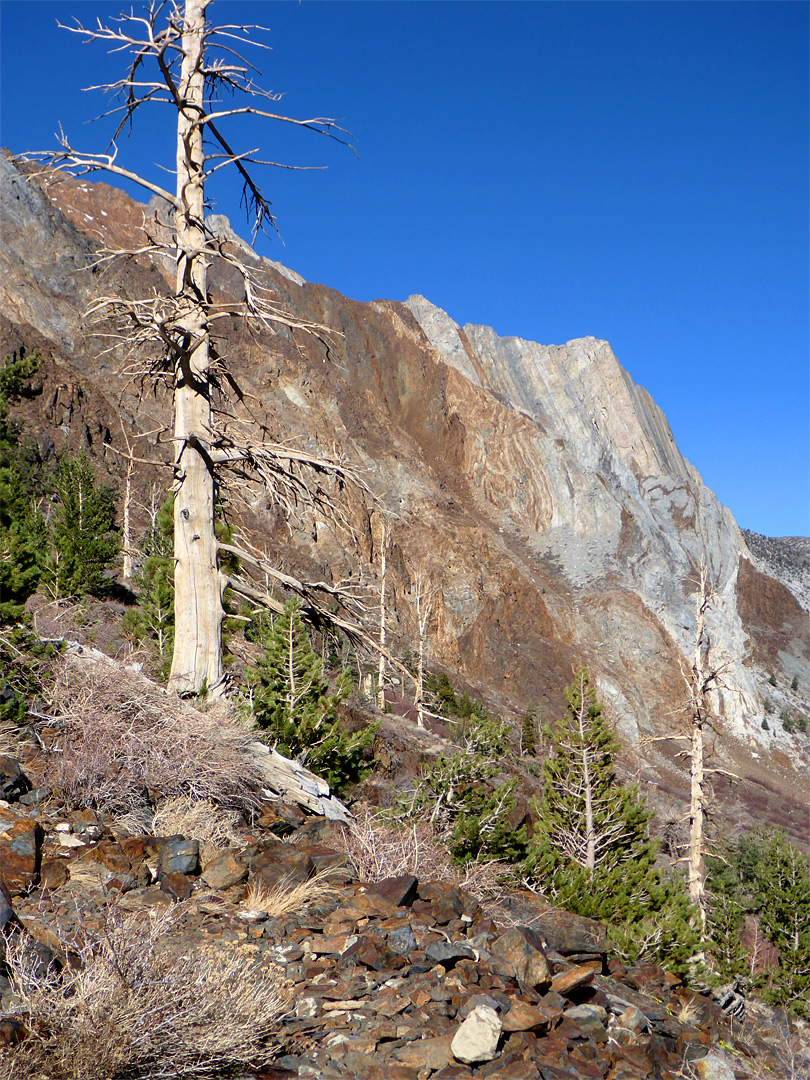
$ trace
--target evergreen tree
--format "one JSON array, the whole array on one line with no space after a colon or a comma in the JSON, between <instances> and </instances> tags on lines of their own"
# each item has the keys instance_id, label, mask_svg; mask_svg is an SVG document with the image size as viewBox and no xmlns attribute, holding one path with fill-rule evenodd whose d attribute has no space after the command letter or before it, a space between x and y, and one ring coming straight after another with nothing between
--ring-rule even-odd
<instances>
[{"instance_id":1,"label":"evergreen tree","mask_svg":"<svg viewBox=\"0 0 810 1080\"><path fill-rule=\"evenodd\" d=\"M108 590L106 572L119 552L119 536L115 524L115 489L98 484L84 451L76 458L65 458L60 462L55 481L57 501L56 521L52 534L53 552L51 572L56 595L62 597L90 595L101 596Z\"/></svg>"},{"instance_id":2,"label":"evergreen tree","mask_svg":"<svg viewBox=\"0 0 810 1080\"><path fill-rule=\"evenodd\" d=\"M554 750L544 764L544 791L542 803L533 803L536 820L525 865L543 891L555 903L573 912L609 923L615 944L628 959L648 958L681 970L694 954L699 940L681 880L665 881L655 862L658 847L648 834L652 816L635 786L620 783L612 760L620 745L608 724L584 668L566 691L568 706L566 717L544 731Z\"/></svg>"},{"instance_id":3,"label":"evergreen tree","mask_svg":"<svg viewBox=\"0 0 810 1080\"><path fill-rule=\"evenodd\" d=\"M719 983L734 978L746 989L759 990L769 1003L787 1007L799 1015L810 1016L810 860L780 831L756 830L725 846L719 857L710 857L708 882L710 895L709 926L714 974ZM754 915L765 942L774 947L772 962L760 969L743 941L742 933L746 918Z\"/></svg>"},{"instance_id":4,"label":"evergreen tree","mask_svg":"<svg viewBox=\"0 0 810 1080\"><path fill-rule=\"evenodd\" d=\"M171 661L174 636L174 562L172 553L173 523L173 500L169 497L152 518L149 529L138 545L145 559L134 580L139 592L140 608L127 612L121 626L136 639L149 641L156 651L159 664L158 674L164 678L168 677Z\"/></svg>"},{"instance_id":5,"label":"evergreen tree","mask_svg":"<svg viewBox=\"0 0 810 1080\"><path fill-rule=\"evenodd\" d=\"M415 792L402 798L399 815L408 819L427 819L447 833L447 843L454 860L460 863L476 860L502 860L513 864L525 858L525 829L511 826L516 803L515 790L518 781L498 782L499 760L508 748L508 724L498 719L489 717L482 706L465 719L461 732L462 748L453 755L440 755L433 764L425 768Z\"/></svg>"},{"instance_id":6,"label":"evergreen tree","mask_svg":"<svg viewBox=\"0 0 810 1080\"><path fill-rule=\"evenodd\" d=\"M44 467L36 447L21 439L21 426L8 419L10 404L35 393L29 382L39 368L41 360L38 351L27 356L22 348L19 353L6 358L0 369L0 624L14 623L22 619L24 602L37 588L42 571L46 528L36 503L43 492Z\"/></svg>"},{"instance_id":7,"label":"evergreen tree","mask_svg":"<svg viewBox=\"0 0 810 1080\"><path fill-rule=\"evenodd\" d=\"M247 674L252 693L254 715L258 724L267 730L279 752L289 757L302 759L311 770L325 779L334 790L340 790L349 783L358 780L367 772L366 759L379 723L370 724L363 731L348 733L342 730L337 712L339 704L348 694L348 678L346 672L341 676L333 692L324 676L322 662L313 651L301 615L301 604L296 600L289 600L282 615L262 615L255 620L248 635L261 645L264 655L256 669Z\"/></svg>"},{"instance_id":8,"label":"evergreen tree","mask_svg":"<svg viewBox=\"0 0 810 1080\"><path fill-rule=\"evenodd\" d=\"M46 469L37 447L22 437L22 425L9 419L10 405L39 391L29 383L40 367L41 360L38 351L28 355L23 348L0 364L0 720L22 721L27 711L27 701L41 690L40 663L54 651L53 645L40 643L28 628L24 604L37 588L41 577L47 548L47 529L37 506L46 489Z\"/></svg>"},{"instance_id":9,"label":"evergreen tree","mask_svg":"<svg viewBox=\"0 0 810 1080\"><path fill-rule=\"evenodd\" d=\"M537 752L537 735L535 719L532 710L527 710L522 719L521 724L521 747L522 753L526 756L536 756Z\"/></svg>"},{"instance_id":10,"label":"evergreen tree","mask_svg":"<svg viewBox=\"0 0 810 1080\"><path fill-rule=\"evenodd\" d=\"M581 867L591 875L595 869L610 870L630 860L638 862L649 850L648 823L653 815L647 810L635 787L619 784L612 759L620 746L605 718L586 671L582 669L566 692L568 707L566 717L544 733L552 744L553 752L544 765L544 797L534 834L533 847L538 859L551 858L553 862L563 858Z\"/></svg>"}]
</instances>

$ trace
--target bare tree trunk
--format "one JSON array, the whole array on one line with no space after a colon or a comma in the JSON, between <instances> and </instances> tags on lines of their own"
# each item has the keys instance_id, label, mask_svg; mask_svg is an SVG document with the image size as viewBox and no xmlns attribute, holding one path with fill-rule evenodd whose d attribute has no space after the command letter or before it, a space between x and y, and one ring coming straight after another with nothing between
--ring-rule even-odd
<instances>
[{"instance_id":1,"label":"bare tree trunk","mask_svg":"<svg viewBox=\"0 0 810 1080\"><path fill-rule=\"evenodd\" d=\"M123 563L122 573L124 581L131 581L133 568L131 525L132 479L134 468L134 459L131 446L128 444L128 456L126 472L123 506L122 535Z\"/></svg>"},{"instance_id":2,"label":"bare tree trunk","mask_svg":"<svg viewBox=\"0 0 810 1080\"><path fill-rule=\"evenodd\" d=\"M186 0L182 41L182 63L179 97L176 168L178 205L174 215L177 249L176 295L184 301L184 316L180 321L184 347L177 354L175 373L174 427L175 463L174 538L175 568L175 643L169 688L181 693L195 693L206 687L209 694L218 695L224 690L221 638L223 583L217 565L214 476L211 459L212 423L209 372L209 330L207 318L207 266L204 225L205 214L203 129L199 121L204 113L204 74L205 12L209 0Z\"/></svg>"},{"instance_id":3,"label":"bare tree trunk","mask_svg":"<svg viewBox=\"0 0 810 1080\"><path fill-rule=\"evenodd\" d=\"M585 806L585 824L586 846L584 867L592 877L596 864L596 839L594 821L593 794L593 784L591 775L590 758L586 737L586 726L588 703L586 693L587 689L585 677L580 675L580 702L577 719L582 747L583 782Z\"/></svg>"},{"instance_id":4,"label":"bare tree trunk","mask_svg":"<svg viewBox=\"0 0 810 1080\"><path fill-rule=\"evenodd\" d=\"M417 710L417 723L419 727L424 727L424 664L428 625L435 598L435 590L429 587L423 574L420 570L416 575L413 587L415 610L416 610L418 638L417 643L417 671L414 703Z\"/></svg>"},{"instance_id":5,"label":"bare tree trunk","mask_svg":"<svg viewBox=\"0 0 810 1080\"><path fill-rule=\"evenodd\" d=\"M272 164L254 159L255 151L237 153L219 130L219 121L248 116L289 123L346 143L343 131L327 118L298 119L278 115L273 109L278 96L254 84L255 67L240 56L238 46L252 44L256 25L211 27L205 16L211 0L152 0L141 15L123 13L111 27L98 23L90 30L79 24L65 28L130 54L127 76L103 87L124 102L105 115L117 114L118 125L106 154L76 152L62 133L59 151L41 154L54 168L78 170L78 176L101 171L133 181L172 207L174 236L148 236L142 247L107 251L99 261L176 252L176 290L170 299L158 292L141 298L113 294L95 299L86 314L95 321L117 324L122 343L139 371L148 356L146 372L162 381L169 360L173 374L174 444L175 644L169 686L179 693L224 693L221 633L226 576L219 570L215 523L216 497L215 470L236 466L244 478L270 484L282 504L292 506L301 495L334 509L331 499L303 476L301 467L353 479L353 469L272 444L262 432L256 441L249 434L253 416L221 418L216 436L209 333L219 320L242 315L268 331L278 324L321 335L324 327L298 320L279 305L258 274L227 247L205 233L205 179L227 164L241 177L245 205L257 231L276 225L270 204L252 178L249 166ZM159 104L176 111L176 187L174 193L118 163L117 137L143 105ZM207 290L207 267L213 257L225 261L243 280L244 298L231 304L211 305ZM309 587L285 574L286 583L331 619L333 614L311 597ZM244 594L276 611L276 601L249 584L242 584ZM335 588L333 595L348 604L350 592ZM362 630L339 618L333 622L362 635ZM211 141L211 151L203 142L203 131Z\"/></svg>"},{"instance_id":6,"label":"bare tree trunk","mask_svg":"<svg viewBox=\"0 0 810 1080\"><path fill-rule=\"evenodd\" d=\"M385 606L386 600L386 550L388 538L388 530L383 526L381 542L380 620L379 631L379 652L377 698L377 705L380 710L385 710L385 698L384 683L386 667L386 610Z\"/></svg>"},{"instance_id":7,"label":"bare tree trunk","mask_svg":"<svg viewBox=\"0 0 810 1080\"><path fill-rule=\"evenodd\" d=\"M705 867L704 862L704 826L705 792L703 725L710 712L708 692L717 676L708 670L708 657L709 647L706 628L706 615L714 595L708 585L705 567L701 566L696 602L696 621L695 648L690 683L690 716L691 754L690 783L690 834L688 860L688 883L690 899L698 909L702 927L706 925Z\"/></svg>"},{"instance_id":8,"label":"bare tree trunk","mask_svg":"<svg viewBox=\"0 0 810 1080\"><path fill-rule=\"evenodd\" d=\"M701 924L706 925L705 874L703 854L704 828L704 756L702 723L693 717L691 733L691 777L690 800L690 835L688 865L688 877L690 898L700 912Z\"/></svg>"}]
</instances>

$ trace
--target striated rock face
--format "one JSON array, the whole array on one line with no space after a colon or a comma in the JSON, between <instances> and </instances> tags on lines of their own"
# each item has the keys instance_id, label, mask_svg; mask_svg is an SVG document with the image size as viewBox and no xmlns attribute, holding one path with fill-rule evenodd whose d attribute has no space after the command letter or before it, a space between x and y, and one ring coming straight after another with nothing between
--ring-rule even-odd
<instances>
[{"instance_id":1,"label":"striated rock face","mask_svg":"<svg viewBox=\"0 0 810 1080\"><path fill-rule=\"evenodd\" d=\"M586 337L557 347L497 336L489 327L460 326L426 299L359 304L267 260L260 260L266 283L295 316L330 327L329 345L298 333L250 334L236 325L226 334L229 366L251 408L275 436L323 455L338 449L362 468L377 501L350 496L343 507L352 532L339 532L332 521L310 516L288 523L267 494L234 511L242 527L285 568L332 581L354 575L376 589L382 518L387 517L391 536L387 582L391 639L399 652L413 645L417 632L411 586L420 571L439 589L427 660L509 717L532 706L550 720L564 707L562 693L574 665L586 663L629 750L626 765L677 811L688 777L678 743L651 740L682 731L683 663L688 663L694 638L694 574L704 562L719 593L709 618L714 657L729 662L728 689L718 696L717 756L744 782L733 789L718 779L715 794L736 821L766 820L800 833L806 818L806 738L773 722L763 731L764 701L808 713L807 593L798 588L791 547L781 549L789 571L778 571L761 543L745 536L678 449L663 413L621 367L607 343ZM0 334L3 353L22 345L43 350L42 393L23 414L41 440L55 445L123 446L119 420L148 435L148 457L169 460L168 398L143 396L121 376L122 350L106 353L82 322L89 297L116 289L135 294L167 287L167 269L142 258L106 274L102 285L91 267L98 245L131 246L142 233L145 208L106 186L64 180L42 190L6 159L0 159L0 196L4 221L0 250ZM231 296L237 286L227 267L213 265L210 284L216 296ZM210 222L224 241L237 243L227 219ZM155 474L140 466L136 481L147 490Z\"/></svg>"}]
</instances>

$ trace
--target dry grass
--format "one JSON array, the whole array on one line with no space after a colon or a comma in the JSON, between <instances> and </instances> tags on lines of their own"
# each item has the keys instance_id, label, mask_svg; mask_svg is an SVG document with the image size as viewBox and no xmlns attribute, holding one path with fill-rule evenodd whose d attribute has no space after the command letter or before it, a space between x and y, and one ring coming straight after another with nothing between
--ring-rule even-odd
<instances>
[{"instance_id":1,"label":"dry grass","mask_svg":"<svg viewBox=\"0 0 810 1080\"><path fill-rule=\"evenodd\" d=\"M205 1076L232 1068L259 1067L271 1061L275 1048L270 1044L277 1020L286 1009L287 995L275 968L261 967L236 946L199 944L182 937L178 928L179 909L156 916L111 910L101 931L83 935L81 943L63 941L64 948L78 953L82 964L76 969L68 967L59 975L42 976L25 937L8 941L7 961L14 989L21 1000L30 1034L21 1045L0 1051L0 1080L97 1080Z\"/></svg>"},{"instance_id":2,"label":"dry grass","mask_svg":"<svg viewBox=\"0 0 810 1080\"><path fill-rule=\"evenodd\" d=\"M749 1001L747 1005L750 1014L741 1026L734 1026L741 1034L745 1053L730 1046L724 1047L722 1052L739 1080L806 1080L810 1073L810 1025L801 1020L778 1018L776 1011L759 1002ZM685 1061L677 1074L680 1080L701 1080L696 1063Z\"/></svg>"},{"instance_id":3,"label":"dry grass","mask_svg":"<svg viewBox=\"0 0 810 1080\"><path fill-rule=\"evenodd\" d=\"M488 910L501 912L499 903L505 891L499 882L506 868L498 862L473 862L460 866L452 862L445 837L427 822L410 822L406 825L394 824L378 811L360 806L353 808L354 820L343 832L342 841L335 840L335 845L343 848L359 880L371 883L395 876L412 875L423 881L445 881L471 894Z\"/></svg>"},{"instance_id":4,"label":"dry grass","mask_svg":"<svg viewBox=\"0 0 810 1080\"><path fill-rule=\"evenodd\" d=\"M676 1014L676 1019L682 1024L690 1026L695 1024L700 1018L701 1014L701 1009L696 1003L696 998L694 997L688 1002L682 1003Z\"/></svg>"},{"instance_id":5,"label":"dry grass","mask_svg":"<svg viewBox=\"0 0 810 1080\"><path fill-rule=\"evenodd\" d=\"M20 751L20 746L19 729L13 724L8 722L0 724L0 756L6 756L17 758Z\"/></svg>"},{"instance_id":6,"label":"dry grass","mask_svg":"<svg viewBox=\"0 0 810 1080\"><path fill-rule=\"evenodd\" d=\"M253 792L262 781L246 747L254 739L247 727L222 716L202 713L141 676L111 664L80 664L61 661L54 666L54 683L51 691L55 720L42 722L58 731L42 770L42 781L69 805L98 808L116 816L145 810L145 790L157 791L168 800L182 798L194 802L208 801L237 810L254 804Z\"/></svg>"},{"instance_id":7,"label":"dry grass","mask_svg":"<svg viewBox=\"0 0 810 1080\"><path fill-rule=\"evenodd\" d=\"M210 800L195 800L181 796L162 802L152 817L150 830L154 836L182 835L185 839L193 839L199 841L201 858L204 863L218 853L241 841L236 830L242 815L237 811L225 809Z\"/></svg>"},{"instance_id":8,"label":"dry grass","mask_svg":"<svg viewBox=\"0 0 810 1080\"><path fill-rule=\"evenodd\" d=\"M258 885L252 885L248 890L242 904L243 910L264 912L269 918L281 918L287 915L299 912L305 907L311 904L324 903L338 898L341 894L341 887L335 880L331 871L327 870L315 874L305 882L298 882L286 879L273 888L268 888Z\"/></svg>"}]
</instances>

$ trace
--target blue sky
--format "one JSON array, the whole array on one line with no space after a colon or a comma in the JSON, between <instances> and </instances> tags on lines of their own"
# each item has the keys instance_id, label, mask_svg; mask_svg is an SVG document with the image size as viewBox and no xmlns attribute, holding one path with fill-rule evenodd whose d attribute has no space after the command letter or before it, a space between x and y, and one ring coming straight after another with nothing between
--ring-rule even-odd
<instances>
[{"instance_id":1,"label":"blue sky","mask_svg":"<svg viewBox=\"0 0 810 1080\"><path fill-rule=\"evenodd\" d=\"M589 334L610 341L620 361L665 411L682 450L743 526L770 535L807 535L810 480L808 468L808 130L808 5L802 2L404 2L278 2L219 0L209 9L212 20L266 24L273 51L253 55L268 88L286 91L282 106L292 115L338 117L354 134L359 157L325 139L267 124L234 133L238 143L291 163L328 165L316 172L265 171L264 187L274 202L283 239L257 243L261 252L356 299L401 298L421 292L458 321L491 324L498 332L553 344ZM103 110L105 99L80 88L117 77L121 60L55 26L77 16L87 25L129 9L129 0L72 3L61 0L1 0L0 141L15 151L49 148L60 121L77 148L104 149L110 123L83 124ZM155 165L173 163L170 117L155 111L120 150L120 159L169 185ZM237 188L226 184L211 190L217 206L242 231Z\"/></svg>"}]
</instances>

